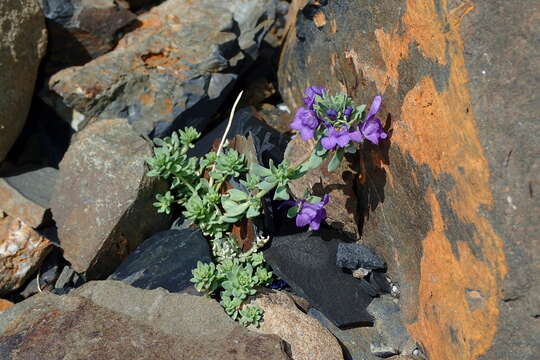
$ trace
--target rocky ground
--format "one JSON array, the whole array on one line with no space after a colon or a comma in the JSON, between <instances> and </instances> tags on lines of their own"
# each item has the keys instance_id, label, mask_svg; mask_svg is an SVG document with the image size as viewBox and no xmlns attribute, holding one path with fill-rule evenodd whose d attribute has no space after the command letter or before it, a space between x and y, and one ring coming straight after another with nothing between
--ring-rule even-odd
<instances>
[{"instance_id":1,"label":"rocky ground","mask_svg":"<svg viewBox=\"0 0 540 360\"><path fill-rule=\"evenodd\" d=\"M454 359L534 359L540 350L538 327L538 247L533 245L539 210L534 195L538 139L531 136L538 127L528 109L539 100L531 79L537 77L538 53L532 46L533 15L522 17L512 34L484 30L506 26L499 11L517 19L525 7L496 1L475 6L465 2L460 5L428 1L184 0L1 0L0 5L0 211L0 359L293 359L297 360ZM228 317L218 302L197 292L190 281L198 261L212 262L212 252L202 232L183 223L180 213L158 214L153 205L156 193L163 193L169 185L149 175L145 159L152 155L152 139L170 135L174 131L192 125L204 134L190 154L206 154L221 137L237 92L245 90L228 137L241 152L252 152L259 162L286 159L293 164L311 150L288 127L307 85L323 85L367 104L375 94L383 94L384 129L391 135L379 147L365 146L359 155L349 155L335 174L318 167L289 185L293 195L301 196L306 188L331 196L326 224L319 232L291 231L282 210L268 203L271 212L260 225L272 238L262 252L281 284L260 290L250 301L265 311L261 326L245 328ZM246 244L254 241L253 231L235 229ZM519 60L521 72L508 70ZM486 70L500 75L484 80ZM509 36L521 39L509 46ZM519 125L507 122L519 116ZM516 91L526 95L515 101Z\"/></svg>"}]
</instances>

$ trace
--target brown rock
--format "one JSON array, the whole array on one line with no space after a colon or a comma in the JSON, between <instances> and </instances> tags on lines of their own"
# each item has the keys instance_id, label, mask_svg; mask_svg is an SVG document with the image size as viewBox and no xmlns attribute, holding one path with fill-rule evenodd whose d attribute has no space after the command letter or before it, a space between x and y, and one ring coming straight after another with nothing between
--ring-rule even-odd
<instances>
[{"instance_id":1,"label":"brown rock","mask_svg":"<svg viewBox=\"0 0 540 360\"><path fill-rule=\"evenodd\" d=\"M4 160L6 155L17 138L24 125L29 110L39 63L46 49L47 37L43 17L38 4L35 0L2 0L0 4L0 27L2 34L0 41L0 91L3 95L0 99L0 162Z\"/></svg>"},{"instance_id":2,"label":"brown rock","mask_svg":"<svg viewBox=\"0 0 540 360\"><path fill-rule=\"evenodd\" d=\"M325 206L327 213L327 217L326 222L331 226L342 231L354 240L359 238L358 226L356 222L358 218L358 204L355 192L355 179L358 172L358 168L354 163L355 155L348 154L352 156L346 158L335 172L328 172L327 168L330 157L319 167L311 170L304 176L300 178L289 182L289 187L293 195L298 198L302 198L306 189L311 191L314 195L321 196L327 193L330 197L329 203ZM285 159L294 165L299 164L311 155L313 144L302 140L298 135L290 141L285 152Z\"/></svg>"},{"instance_id":3,"label":"brown rock","mask_svg":"<svg viewBox=\"0 0 540 360\"><path fill-rule=\"evenodd\" d=\"M248 360L255 359L284 360L288 358L282 348L282 341L275 336L262 335L246 330L228 318L216 302L207 298L183 294L171 294L163 290L142 290L114 281L87 283L76 295L58 296L47 293L41 293L7 310L0 318L0 352L15 360L33 358L48 360L63 358L78 359L99 359L184 360L199 359Z\"/></svg>"},{"instance_id":4,"label":"brown rock","mask_svg":"<svg viewBox=\"0 0 540 360\"><path fill-rule=\"evenodd\" d=\"M299 310L290 296L282 292L270 290L261 291L250 303L259 306L264 312L264 318L259 328L251 327L251 329L261 333L277 335L289 344L291 358L295 360L342 360L343 356L341 348L334 336L315 319Z\"/></svg>"},{"instance_id":5,"label":"brown rock","mask_svg":"<svg viewBox=\"0 0 540 360\"><path fill-rule=\"evenodd\" d=\"M138 27L124 36L115 50L96 59L81 67L68 68L54 75L47 84L52 92L44 97L62 116L66 106L69 110L66 120L72 124L85 122L93 118L105 119L127 116L134 127L140 133L163 136L186 122L201 129L206 126L225 98L236 80L238 72L257 56L258 47L263 35L274 21L275 5L272 0L238 0L223 2L208 0L169 0L138 17Z\"/></svg>"},{"instance_id":6,"label":"brown rock","mask_svg":"<svg viewBox=\"0 0 540 360\"><path fill-rule=\"evenodd\" d=\"M39 267L46 256L52 249L52 243L48 240L37 233L22 221L12 216L8 216L0 219L0 295L3 295L20 287Z\"/></svg>"},{"instance_id":7,"label":"brown rock","mask_svg":"<svg viewBox=\"0 0 540 360\"><path fill-rule=\"evenodd\" d=\"M370 103L376 94L382 94L383 104L379 115L390 134L380 147L363 147L359 183L362 241L385 257L392 280L400 285L403 319L409 332L432 359L536 359L540 350L537 319L540 302L538 229L540 209L535 193L538 182L538 106L540 102L537 81L540 55L536 35L539 7L531 2L485 1L457 1L385 0L372 2L344 1L327 3L319 9L325 13L328 25L319 30L304 11L294 12L279 71L281 92L292 110L301 105L303 89L308 85L324 85L332 92L346 91L359 103ZM306 1L293 1L292 9L301 10Z\"/></svg>"},{"instance_id":8,"label":"brown rock","mask_svg":"<svg viewBox=\"0 0 540 360\"><path fill-rule=\"evenodd\" d=\"M44 172L56 174L56 169L48 168L44 168L36 171L31 171L22 175L11 176L0 179L0 207L5 213L18 218L32 228L36 228L41 226L50 225L52 220L50 210L48 203L50 199L47 197L54 186L54 175L46 177L37 175ZM30 187L40 180L46 180L42 183L35 187L43 192L39 195ZM30 180L34 176L38 178Z\"/></svg>"},{"instance_id":9,"label":"brown rock","mask_svg":"<svg viewBox=\"0 0 540 360\"><path fill-rule=\"evenodd\" d=\"M0 313L6 310L14 305L13 303L9 301L4 299L0 299Z\"/></svg>"},{"instance_id":10,"label":"brown rock","mask_svg":"<svg viewBox=\"0 0 540 360\"><path fill-rule=\"evenodd\" d=\"M291 131L290 127L290 123L292 120L292 114L286 111L274 106L270 104L263 104L260 109L256 112L256 116L263 121L268 125L281 133L285 133Z\"/></svg>"},{"instance_id":11,"label":"brown rock","mask_svg":"<svg viewBox=\"0 0 540 360\"><path fill-rule=\"evenodd\" d=\"M135 15L125 8L117 5L116 0L87 0L65 1L40 0L49 32L49 42L47 55L44 61L44 71L49 75L70 66L82 65L93 59L110 51L116 44L121 29L136 19Z\"/></svg>"},{"instance_id":12,"label":"brown rock","mask_svg":"<svg viewBox=\"0 0 540 360\"><path fill-rule=\"evenodd\" d=\"M135 134L124 119L112 119L94 123L75 136L60 165L59 177L51 203L52 212L57 224L60 243L66 259L71 263L74 270L80 273L85 272L91 278L109 275L121 261L145 239L156 232L168 227L170 217L158 214L153 205L156 193L165 192L166 184L156 178L150 178L146 176L145 158L152 156L151 145Z\"/></svg>"}]
</instances>

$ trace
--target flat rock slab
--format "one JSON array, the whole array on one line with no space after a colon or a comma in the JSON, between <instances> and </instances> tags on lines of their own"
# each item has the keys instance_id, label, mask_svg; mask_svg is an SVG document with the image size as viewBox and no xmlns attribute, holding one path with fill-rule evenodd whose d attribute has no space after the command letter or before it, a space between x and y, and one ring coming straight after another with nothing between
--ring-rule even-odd
<instances>
[{"instance_id":1,"label":"flat rock slab","mask_svg":"<svg viewBox=\"0 0 540 360\"><path fill-rule=\"evenodd\" d=\"M354 278L337 267L335 263L338 240L344 236L335 231L326 228L313 233L307 232L292 235L280 236L273 238L268 248L264 251L265 259L271 266L274 272L296 291L301 296L306 298L312 306L324 313L338 327L372 323L373 317L365 310L377 292L367 281Z\"/></svg>"},{"instance_id":2,"label":"flat rock slab","mask_svg":"<svg viewBox=\"0 0 540 360\"><path fill-rule=\"evenodd\" d=\"M360 268L373 270L374 269L384 269L386 266L383 260L367 247L358 243L340 243L338 246L336 262L337 266L348 269L353 270Z\"/></svg>"},{"instance_id":3,"label":"flat rock slab","mask_svg":"<svg viewBox=\"0 0 540 360\"><path fill-rule=\"evenodd\" d=\"M123 359L161 360L194 359L246 359L288 359L281 340L274 336L257 334L243 328L227 317L217 302L206 298L182 294L170 294L163 290L141 290L119 282L89 282L74 294L58 296L47 293L39 294L5 311L0 318L0 352L15 360L34 358L49 360L67 358L80 360L89 358L118 360Z\"/></svg>"},{"instance_id":4,"label":"flat rock slab","mask_svg":"<svg viewBox=\"0 0 540 360\"><path fill-rule=\"evenodd\" d=\"M66 69L54 75L49 82L49 89L53 93L44 96L61 114L63 106L77 111L77 118L66 118L73 124L75 120L80 128L89 118L127 117L137 132L161 137L180 127L193 125L201 129L208 124L212 116L225 99L240 72L257 56L258 47L265 33L274 22L275 14L275 0L237 0L222 2L211 0L169 0L138 17L139 26L125 36L114 50L82 66Z\"/></svg>"},{"instance_id":5,"label":"flat rock slab","mask_svg":"<svg viewBox=\"0 0 540 360\"><path fill-rule=\"evenodd\" d=\"M31 227L36 228L41 226L50 225L52 220L49 205L52 192L57 178L58 170L50 167L45 167L26 171L23 170L19 173L6 176L0 178L0 200L1 198L0 209L12 216L19 218Z\"/></svg>"},{"instance_id":6,"label":"flat rock slab","mask_svg":"<svg viewBox=\"0 0 540 360\"><path fill-rule=\"evenodd\" d=\"M119 280L136 287L146 289L155 289L160 287L172 292L179 292L191 286L192 270L197 267L197 262L210 263L212 259L207 239L198 230L187 229L183 230L169 230L157 233L146 240L121 264L108 279Z\"/></svg>"},{"instance_id":7,"label":"flat rock slab","mask_svg":"<svg viewBox=\"0 0 540 360\"><path fill-rule=\"evenodd\" d=\"M51 204L53 215L58 227L58 236L66 259L71 263L74 270L80 273L86 273L89 278L107 276L146 238L158 231L168 228L169 216L159 215L153 205L156 193L165 191L166 184L156 178L150 178L146 176L145 158L151 156L151 145L133 132L125 119L113 119L96 122L75 136L60 165L59 177Z\"/></svg>"},{"instance_id":8,"label":"flat rock slab","mask_svg":"<svg viewBox=\"0 0 540 360\"><path fill-rule=\"evenodd\" d=\"M6 294L22 286L36 271L44 259L53 248L53 244L46 238L39 234L30 227L20 220L11 216L6 216L0 219L0 295Z\"/></svg>"},{"instance_id":9,"label":"flat rock slab","mask_svg":"<svg viewBox=\"0 0 540 360\"><path fill-rule=\"evenodd\" d=\"M46 51L47 37L44 20L38 3L34 0L1 0L0 5L0 26L2 33L0 40L0 91L3 95L0 99L0 145L0 162L3 160L23 128L30 105L40 60Z\"/></svg>"}]
</instances>

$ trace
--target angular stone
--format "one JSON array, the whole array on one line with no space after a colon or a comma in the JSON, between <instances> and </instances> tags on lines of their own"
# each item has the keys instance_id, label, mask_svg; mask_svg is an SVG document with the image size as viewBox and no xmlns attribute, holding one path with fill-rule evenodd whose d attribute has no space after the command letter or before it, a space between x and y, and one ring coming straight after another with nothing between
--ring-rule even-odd
<instances>
[{"instance_id":1,"label":"angular stone","mask_svg":"<svg viewBox=\"0 0 540 360\"><path fill-rule=\"evenodd\" d=\"M35 0L3 0L0 4L0 27L2 34L0 41L0 93L3 94L0 101L0 158L1 163L20 133L26 120L34 88L35 81L40 61L46 50L47 35L42 14L38 4Z\"/></svg>"},{"instance_id":2,"label":"angular stone","mask_svg":"<svg viewBox=\"0 0 540 360\"><path fill-rule=\"evenodd\" d=\"M365 311L372 299L378 292L365 280L356 279L336 267L335 260L340 233L322 227L319 231L312 233L302 233L291 235L278 236L273 238L268 248L263 251L267 262L272 267L273 271L301 296L306 298L312 306L321 311L338 327L372 323L373 318Z\"/></svg>"},{"instance_id":3,"label":"angular stone","mask_svg":"<svg viewBox=\"0 0 540 360\"><path fill-rule=\"evenodd\" d=\"M276 3L272 0L236 0L224 2L209 0L194 1L188 0L169 0L138 17L139 26L124 36L115 50L92 61L84 66L66 69L54 75L49 82L49 88L54 94L46 95L46 99L61 112L64 105L86 120L94 118L128 117L130 123L139 133L162 137L178 127L192 125L202 129L206 126L231 89L238 75L257 54L258 47L263 36L274 20ZM67 121L71 123L76 119L70 116Z\"/></svg>"},{"instance_id":4,"label":"angular stone","mask_svg":"<svg viewBox=\"0 0 540 360\"><path fill-rule=\"evenodd\" d=\"M539 139L538 107L540 94L537 90L540 49L537 45L538 6L529 2L496 0L471 2L459 1L382 0L373 2L346 0L326 2L317 9L325 14L327 24L318 30L304 1L293 1L288 36L282 54L279 73L281 94L292 110L302 104L302 93L306 85L324 85L332 92L346 91L359 103L369 104L376 94L382 94L383 102L379 116L390 135L380 146L363 146L361 153L359 184L362 243L373 249L386 260L390 278L400 286L403 320L414 339L421 344L429 358L440 359L460 357L471 359L536 359L540 353L536 320L540 306L539 259L540 249L537 245L540 205L535 194L539 176L538 155Z\"/></svg>"},{"instance_id":5,"label":"angular stone","mask_svg":"<svg viewBox=\"0 0 540 360\"><path fill-rule=\"evenodd\" d=\"M50 225L52 221L49 204L52 191L54 187L58 171L50 167L45 167L16 174L0 178L0 197L2 201L0 204L0 209L10 215L18 218L31 227L36 228L42 226Z\"/></svg>"},{"instance_id":6,"label":"angular stone","mask_svg":"<svg viewBox=\"0 0 540 360\"><path fill-rule=\"evenodd\" d=\"M61 358L86 359L90 358L119 360L124 359L158 360L189 359L288 359L282 348L281 341L277 337L257 334L242 328L227 317L216 302L206 298L187 295L172 295L163 290L150 291L137 289L119 282L107 282L103 284L89 283L75 295L58 296L48 293L41 293L5 311L0 318L0 352L13 359L34 358L49 360Z\"/></svg>"},{"instance_id":7,"label":"angular stone","mask_svg":"<svg viewBox=\"0 0 540 360\"><path fill-rule=\"evenodd\" d=\"M0 219L0 295L4 295L18 288L22 285L33 275L47 255L52 249L52 243L47 239L39 234L19 219L9 216Z\"/></svg>"},{"instance_id":8,"label":"angular stone","mask_svg":"<svg viewBox=\"0 0 540 360\"><path fill-rule=\"evenodd\" d=\"M153 205L156 193L164 193L167 184L155 178L146 177L145 158L152 156L151 145L132 131L125 119L112 119L96 122L75 136L60 165L59 177L51 203L52 212L57 224L60 244L64 251L64 257L71 263L74 270L80 273L86 273L89 279L107 276L146 238L155 232L168 228L169 216L159 215Z\"/></svg>"},{"instance_id":9,"label":"angular stone","mask_svg":"<svg viewBox=\"0 0 540 360\"><path fill-rule=\"evenodd\" d=\"M287 293L271 290L258 291L260 292L248 303L260 307L264 312L264 316L259 328L251 326L250 329L261 333L270 334L275 334L285 341L290 347L290 355L292 360L343 360L343 355L339 344L332 334L326 329L316 320L299 310L291 297Z\"/></svg>"},{"instance_id":10,"label":"angular stone","mask_svg":"<svg viewBox=\"0 0 540 360\"><path fill-rule=\"evenodd\" d=\"M44 61L44 71L49 75L70 66L83 65L89 61L112 50L116 44L119 30L135 20L136 16L127 9L119 6L112 0L39 0L45 16L49 37L48 51Z\"/></svg>"},{"instance_id":11,"label":"angular stone","mask_svg":"<svg viewBox=\"0 0 540 360\"><path fill-rule=\"evenodd\" d=\"M193 276L191 271L197 267L197 262L210 263L212 259L207 239L197 230L188 229L184 230L167 230L155 234L143 242L115 271L108 279L119 280L138 288L147 289L163 288L171 292L179 292L192 285L190 281Z\"/></svg>"},{"instance_id":12,"label":"angular stone","mask_svg":"<svg viewBox=\"0 0 540 360\"><path fill-rule=\"evenodd\" d=\"M269 126L282 133L285 133L291 131L289 124L292 120L292 114L278 107L274 106L270 104L262 104L261 109L257 111L257 116Z\"/></svg>"},{"instance_id":13,"label":"angular stone","mask_svg":"<svg viewBox=\"0 0 540 360\"><path fill-rule=\"evenodd\" d=\"M373 270L374 269L384 269L385 265L384 261L370 250L370 249L363 245L358 243L340 243L337 250L336 265L343 268L354 270L360 268Z\"/></svg>"},{"instance_id":14,"label":"angular stone","mask_svg":"<svg viewBox=\"0 0 540 360\"><path fill-rule=\"evenodd\" d=\"M289 188L295 197L299 198L303 197L306 189L311 191L314 195L321 196L327 193L330 197L330 201L325 207L327 214L326 222L331 226L347 234L352 239L356 241L359 237L358 227L355 220L359 217L358 210L358 204L354 186L355 182L355 178L358 171L353 162L346 160L350 157L354 160L355 154L348 154L337 170L329 173L327 169L330 158L324 161L320 167L311 170L304 176L295 180L289 181ZM289 143L285 152L285 159L294 165L299 164L310 157L314 143L302 140L300 136L295 136Z\"/></svg>"},{"instance_id":15,"label":"angular stone","mask_svg":"<svg viewBox=\"0 0 540 360\"><path fill-rule=\"evenodd\" d=\"M49 291L53 289L65 261L62 257L62 253L60 248L56 246L53 246L51 251L45 258L36 272L26 284L19 289L14 295L18 298L27 298L36 294L42 291ZM39 281L39 287L37 286Z\"/></svg>"}]
</instances>

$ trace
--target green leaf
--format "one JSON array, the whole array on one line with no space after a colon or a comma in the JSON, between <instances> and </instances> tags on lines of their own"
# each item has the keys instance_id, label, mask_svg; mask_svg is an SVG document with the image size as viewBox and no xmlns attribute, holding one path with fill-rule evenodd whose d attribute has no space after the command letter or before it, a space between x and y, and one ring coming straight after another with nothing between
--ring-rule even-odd
<instances>
[{"instance_id":1,"label":"green leaf","mask_svg":"<svg viewBox=\"0 0 540 360\"><path fill-rule=\"evenodd\" d=\"M300 168L300 171L304 173L310 171L308 170L314 169L321 165L324 159L322 156L316 155L318 154L314 151L309 159L309 160L303 163Z\"/></svg>"},{"instance_id":2,"label":"green leaf","mask_svg":"<svg viewBox=\"0 0 540 360\"><path fill-rule=\"evenodd\" d=\"M226 209L226 213L225 216L232 217L238 216L244 213L245 213L249 206L250 205L249 202L246 202L239 204L238 205L232 208Z\"/></svg>"},{"instance_id":3,"label":"green leaf","mask_svg":"<svg viewBox=\"0 0 540 360\"><path fill-rule=\"evenodd\" d=\"M264 177L269 175L271 174L271 170L264 167L258 164L252 164L250 171L253 175L260 177Z\"/></svg>"},{"instance_id":4,"label":"green leaf","mask_svg":"<svg viewBox=\"0 0 540 360\"><path fill-rule=\"evenodd\" d=\"M291 207L287 212L287 216L288 218L292 218L296 216L297 215L299 211L299 207L297 206L293 206L295 207Z\"/></svg>"},{"instance_id":5,"label":"green leaf","mask_svg":"<svg viewBox=\"0 0 540 360\"><path fill-rule=\"evenodd\" d=\"M271 183L266 181L261 181L257 186L258 189L263 190L268 190L272 189L275 185L275 183Z\"/></svg>"},{"instance_id":6,"label":"green leaf","mask_svg":"<svg viewBox=\"0 0 540 360\"><path fill-rule=\"evenodd\" d=\"M315 196L309 196L307 200L308 202L313 204L316 203L320 202L322 199L321 197Z\"/></svg>"},{"instance_id":7,"label":"green leaf","mask_svg":"<svg viewBox=\"0 0 540 360\"><path fill-rule=\"evenodd\" d=\"M246 216L248 218L253 218L259 215L260 215L259 207L251 205L248 209Z\"/></svg>"},{"instance_id":8,"label":"green leaf","mask_svg":"<svg viewBox=\"0 0 540 360\"><path fill-rule=\"evenodd\" d=\"M229 189L228 191L229 197L231 200L239 202L238 201L248 200L248 194L240 190L236 189Z\"/></svg>"},{"instance_id":9,"label":"green leaf","mask_svg":"<svg viewBox=\"0 0 540 360\"><path fill-rule=\"evenodd\" d=\"M343 156L344 154L342 150L337 150L334 155L330 161L328 165L328 171L331 172L332 172L338 169L343 158Z\"/></svg>"},{"instance_id":10,"label":"green leaf","mask_svg":"<svg viewBox=\"0 0 540 360\"><path fill-rule=\"evenodd\" d=\"M290 197L286 186L283 186L281 185L276 188L273 200L289 200Z\"/></svg>"}]
</instances>

